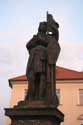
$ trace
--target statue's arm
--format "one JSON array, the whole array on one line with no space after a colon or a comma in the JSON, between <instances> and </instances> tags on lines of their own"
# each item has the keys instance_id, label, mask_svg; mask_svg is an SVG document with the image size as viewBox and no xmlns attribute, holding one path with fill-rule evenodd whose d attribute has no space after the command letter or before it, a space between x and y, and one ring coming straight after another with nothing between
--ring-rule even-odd
<instances>
[{"instance_id":1,"label":"statue's arm","mask_svg":"<svg viewBox=\"0 0 83 125\"><path fill-rule=\"evenodd\" d=\"M37 39L37 36L35 34L32 39L26 44L26 48L29 50L35 46L35 43Z\"/></svg>"},{"instance_id":2,"label":"statue's arm","mask_svg":"<svg viewBox=\"0 0 83 125\"><path fill-rule=\"evenodd\" d=\"M31 49L39 45L41 45L45 47L47 46L48 42L45 36L44 38L42 35L36 34L38 35L34 35L33 37L26 45L27 50L30 52Z\"/></svg>"}]
</instances>

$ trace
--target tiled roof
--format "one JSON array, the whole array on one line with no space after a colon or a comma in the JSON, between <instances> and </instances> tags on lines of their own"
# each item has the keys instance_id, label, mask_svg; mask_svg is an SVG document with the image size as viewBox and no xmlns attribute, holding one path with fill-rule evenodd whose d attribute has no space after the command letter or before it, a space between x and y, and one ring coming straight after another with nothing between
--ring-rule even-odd
<instances>
[{"instance_id":1,"label":"tiled roof","mask_svg":"<svg viewBox=\"0 0 83 125\"><path fill-rule=\"evenodd\" d=\"M66 80L69 79L67 80L72 79L83 79L83 72L80 72L68 69L62 67L58 67L57 65L56 70L56 79L59 80L57 79L62 80L62 79ZM27 80L26 75L21 75L23 76L19 76L14 78L9 79L9 81L26 81Z\"/></svg>"}]
</instances>

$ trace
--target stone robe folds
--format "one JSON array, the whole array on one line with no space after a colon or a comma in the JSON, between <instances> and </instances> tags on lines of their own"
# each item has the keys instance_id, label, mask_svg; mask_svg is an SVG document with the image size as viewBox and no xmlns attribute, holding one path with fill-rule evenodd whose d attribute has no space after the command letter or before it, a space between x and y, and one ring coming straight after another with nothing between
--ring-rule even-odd
<instances>
[{"instance_id":1,"label":"stone robe folds","mask_svg":"<svg viewBox=\"0 0 83 125\"><path fill-rule=\"evenodd\" d=\"M27 72L28 77L31 69L32 70L33 70L34 73L40 73L44 72L45 74L45 67L46 53L46 48L40 45L32 49L30 55L28 63ZM30 69L30 70L29 71L29 69Z\"/></svg>"},{"instance_id":2,"label":"stone robe folds","mask_svg":"<svg viewBox=\"0 0 83 125\"><path fill-rule=\"evenodd\" d=\"M56 37L49 36L48 40L49 40L48 44L49 42L47 49L47 82L50 83L55 83L55 65L59 55L60 51L60 47L58 43L55 38Z\"/></svg>"}]
</instances>

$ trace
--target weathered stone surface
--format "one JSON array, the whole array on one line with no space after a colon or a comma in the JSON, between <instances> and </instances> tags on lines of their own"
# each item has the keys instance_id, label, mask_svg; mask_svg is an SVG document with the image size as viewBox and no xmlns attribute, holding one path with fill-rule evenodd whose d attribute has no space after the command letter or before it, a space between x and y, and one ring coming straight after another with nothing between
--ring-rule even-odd
<instances>
[{"instance_id":1,"label":"weathered stone surface","mask_svg":"<svg viewBox=\"0 0 83 125\"><path fill-rule=\"evenodd\" d=\"M59 104L59 102L57 98L56 97L56 70L55 72L56 66L56 62L58 58L60 51L60 46L58 41L59 39L59 32L58 27L59 29L59 24L54 20L52 15L47 13L47 21L41 22L40 22L38 30L38 33L31 38L26 45L27 49L29 53L29 57L26 70L26 75L28 79L28 83L29 90L28 88L27 97L26 95L25 100L42 100L40 99L46 100L47 98L48 104L50 101L50 103L58 106ZM50 84L50 88L49 86L48 84Z\"/></svg>"},{"instance_id":2,"label":"weathered stone surface","mask_svg":"<svg viewBox=\"0 0 83 125\"><path fill-rule=\"evenodd\" d=\"M13 108L7 108L5 109L6 113L5 114L11 118L12 122L12 124L10 125L45 125L43 124L47 125L45 124L50 125L60 125L58 124L64 120L64 116L62 112L61 112L55 107L53 106L55 105L49 105L49 106L45 104L43 103L45 102L39 101L32 101L31 103L29 102L30 103L26 102L21 102L16 106Z\"/></svg>"}]
</instances>

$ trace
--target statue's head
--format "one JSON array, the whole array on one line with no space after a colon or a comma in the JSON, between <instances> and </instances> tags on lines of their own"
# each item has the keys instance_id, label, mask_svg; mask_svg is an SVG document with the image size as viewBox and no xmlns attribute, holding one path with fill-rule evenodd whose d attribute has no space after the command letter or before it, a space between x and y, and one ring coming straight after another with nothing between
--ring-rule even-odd
<instances>
[{"instance_id":1,"label":"statue's head","mask_svg":"<svg viewBox=\"0 0 83 125\"><path fill-rule=\"evenodd\" d=\"M47 27L47 22L40 22L38 30L38 32L42 32L46 33Z\"/></svg>"}]
</instances>

